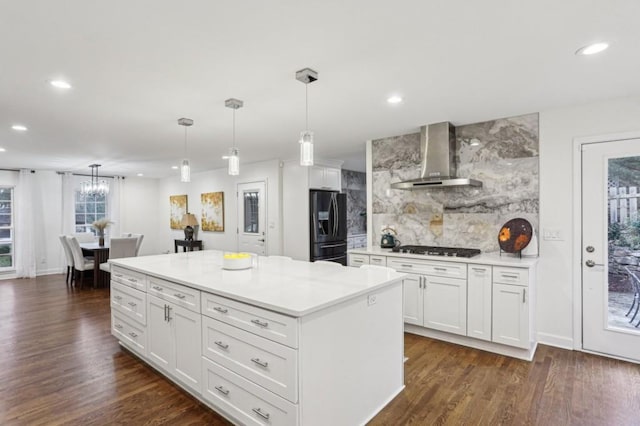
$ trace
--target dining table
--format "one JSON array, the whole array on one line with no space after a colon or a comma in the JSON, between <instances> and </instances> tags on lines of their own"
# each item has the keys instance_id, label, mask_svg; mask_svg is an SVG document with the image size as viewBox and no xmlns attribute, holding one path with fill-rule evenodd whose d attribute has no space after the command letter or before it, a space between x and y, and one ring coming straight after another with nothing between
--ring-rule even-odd
<instances>
[{"instance_id":1,"label":"dining table","mask_svg":"<svg viewBox=\"0 0 640 426\"><path fill-rule=\"evenodd\" d=\"M79 243L85 256L92 256L94 259L93 282L94 288L98 287L107 287L109 280L109 274L106 272L100 269L100 264L106 262L109 257L109 247L108 243L101 245L97 242Z\"/></svg>"}]
</instances>

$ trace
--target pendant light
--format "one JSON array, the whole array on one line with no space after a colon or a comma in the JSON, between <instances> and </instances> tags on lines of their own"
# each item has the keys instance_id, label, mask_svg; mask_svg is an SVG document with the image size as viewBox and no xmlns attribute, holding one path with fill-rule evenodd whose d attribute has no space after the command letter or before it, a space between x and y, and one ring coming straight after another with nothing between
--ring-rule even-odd
<instances>
[{"instance_id":1,"label":"pendant light","mask_svg":"<svg viewBox=\"0 0 640 426\"><path fill-rule=\"evenodd\" d=\"M305 108L306 130L302 131L299 142L300 144L300 164L303 166L311 166L314 164L313 153L313 132L309 130L308 119L308 84L318 80L318 73L310 68L305 68L296 72L296 79L304 83L305 85Z\"/></svg>"},{"instance_id":2,"label":"pendant light","mask_svg":"<svg viewBox=\"0 0 640 426\"><path fill-rule=\"evenodd\" d=\"M101 165L99 164L92 164L89 166L91 169L91 181L86 181L81 183L80 193L82 197L95 196L103 196L109 194L109 187L108 183L104 180L99 180L98 169Z\"/></svg>"},{"instance_id":3,"label":"pendant light","mask_svg":"<svg viewBox=\"0 0 640 426\"><path fill-rule=\"evenodd\" d=\"M229 149L229 155L222 158L228 159L228 174L232 176L239 175L239 150L236 146L235 135L235 111L243 106L243 101L234 98L230 98L225 101L225 106L233 109L233 147Z\"/></svg>"},{"instance_id":4,"label":"pendant light","mask_svg":"<svg viewBox=\"0 0 640 426\"><path fill-rule=\"evenodd\" d=\"M190 182L190 164L187 158L187 127L192 126L194 122L192 119L186 118L178 118L178 124L184 127L184 133L185 131L184 140L184 158L181 163L180 170L181 182Z\"/></svg>"}]
</instances>

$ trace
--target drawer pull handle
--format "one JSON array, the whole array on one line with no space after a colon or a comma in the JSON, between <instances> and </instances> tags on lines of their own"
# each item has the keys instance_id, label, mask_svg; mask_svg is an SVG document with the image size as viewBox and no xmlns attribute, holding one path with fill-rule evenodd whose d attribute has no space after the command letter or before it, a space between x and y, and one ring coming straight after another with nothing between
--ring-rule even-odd
<instances>
[{"instance_id":1,"label":"drawer pull handle","mask_svg":"<svg viewBox=\"0 0 640 426\"><path fill-rule=\"evenodd\" d=\"M402 267L410 268L414 266L410 264L401 264Z\"/></svg>"},{"instance_id":2,"label":"drawer pull handle","mask_svg":"<svg viewBox=\"0 0 640 426\"><path fill-rule=\"evenodd\" d=\"M259 365L265 368L268 367L268 362L264 361L262 361L258 358L251 358L251 361L258 365Z\"/></svg>"},{"instance_id":3,"label":"drawer pull handle","mask_svg":"<svg viewBox=\"0 0 640 426\"><path fill-rule=\"evenodd\" d=\"M155 290L159 291L163 291L163 288L158 286L153 286L152 288Z\"/></svg>"},{"instance_id":4,"label":"drawer pull handle","mask_svg":"<svg viewBox=\"0 0 640 426\"><path fill-rule=\"evenodd\" d=\"M434 267L434 270L439 271L441 271L446 272L447 270L447 268L438 267Z\"/></svg>"},{"instance_id":5,"label":"drawer pull handle","mask_svg":"<svg viewBox=\"0 0 640 426\"><path fill-rule=\"evenodd\" d=\"M224 349L226 349L230 346L229 345L224 343L221 341L215 341L214 343L218 346Z\"/></svg>"},{"instance_id":6,"label":"drawer pull handle","mask_svg":"<svg viewBox=\"0 0 640 426\"><path fill-rule=\"evenodd\" d=\"M138 283L138 280L134 278L128 278L128 281L136 283L137 281Z\"/></svg>"},{"instance_id":7,"label":"drawer pull handle","mask_svg":"<svg viewBox=\"0 0 640 426\"><path fill-rule=\"evenodd\" d=\"M511 274L503 273L501 275L504 277L508 278L512 278L516 279L519 278L519 275L515 274Z\"/></svg>"},{"instance_id":8,"label":"drawer pull handle","mask_svg":"<svg viewBox=\"0 0 640 426\"><path fill-rule=\"evenodd\" d=\"M378 263L382 261L381 259L373 258L374 259L370 259L374 262L378 262Z\"/></svg>"},{"instance_id":9,"label":"drawer pull handle","mask_svg":"<svg viewBox=\"0 0 640 426\"><path fill-rule=\"evenodd\" d=\"M136 303L132 302L128 302L128 305L132 306L130 307L135 307L136 305Z\"/></svg>"},{"instance_id":10,"label":"drawer pull handle","mask_svg":"<svg viewBox=\"0 0 640 426\"><path fill-rule=\"evenodd\" d=\"M270 416L269 414L262 411L261 410L260 408L254 408L251 410L266 420L269 420Z\"/></svg>"},{"instance_id":11,"label":"drawer pull handle","mask_svg":"<svg viewBox=\"0 0 640 426\"><path fill-rule=\"evenodd\" d=\"M129 335L133 338L139 337L138 336L136 333L132 332L130 332Z\"/></svg>"},{"instance_id":12,"label":"drawer pull handle","mask_svg":"<svg viewBox=\"0 0 640 426\"><path fill-rule=\"evenodd\" d=\"M215 389L221 393L225 395L227 395L229 394L229 390L224 388L223 386L216 386Z\"/></svg>"},{"instance_id":13,"label":"drawer pull handle","mask_svg":"<svg viewBox=\"0 0 640 426\"><path fill-rule=\"evenodd\" d=\"M363 260L359 259L354 259L353 262L356 263L363 263Z\"/></svg>"},{"instance_id":14,"label":"drawer pull handle","mask_svg":"<svg viewBox=\"0 0 640 426\"><path fill-rule=\"evenodd\" d=\"M114 326L115 328L120 330L121 329L124 327L120 324L115 324Z\"/></svg>"},{"instance_id":15,"label":"drawer pull handle","mask_svg":"<svg viewBox=\"0 0 640 426\"><path fill-rule=\"evenodd\" d=\"M252 319L251 321L252 323L264 328L268 327L268 325L269 323L265 321L266 322L263 322L257 319Z\"/></svg>"},{"instance_id":16,"label":"drawer pull handle","mask_svg":"<svg viewBox=\"0 0 640 426\"><path fill-rule=\"evenodd\" d=\"M484 272L487 271L483 268L472 267L472 270L478 272Z\"/></svg>"},{"instance_id":17,"label":"drawer pull handle","mask_svg":"<svg viewBox=\"0 0 640 426\"><path fill-rule=\"evenodd\" d=\"M113 297L115 298L113 299L120 300L123 298L121 296L117 295Z\"/></svg>"},{"instance_id":18,"label":"drawer pull handle","mask_svg":"<svg viewBox=\"0 0 640 426\"><path fill-rule=\"evenodd\" d=\"M218 307L214 307L213 309L218 312L225 314L229 311L228 310L224 308Z\"/></svg>"},{"instance_id":19,"label":"drawer pull handle","mask_svg":"<svg viewBox=\"0 0 640 426\"><path fill-rule=\"evenodd\" d=\"M118 278L120 278L124 276L121 274L115 273L114 276Z\"/></svg>"},{"instance_id":20,"label":"drawer pull handle","mask_svg":"<svg viewBox=\"0 0 640 426\"><path fill-rule=\"evenodd\" d=\"M182 294L178 293L174 294L174 296L180 299L184 299L186 296Z\"/></svg>"}]
</instances>

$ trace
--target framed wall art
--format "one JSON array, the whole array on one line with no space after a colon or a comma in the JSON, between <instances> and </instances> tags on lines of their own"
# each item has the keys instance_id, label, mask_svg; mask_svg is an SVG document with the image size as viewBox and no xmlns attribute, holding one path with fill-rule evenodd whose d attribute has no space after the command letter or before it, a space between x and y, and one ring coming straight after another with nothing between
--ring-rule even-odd
<instances>
[{"instance_id":1,"label":"framed wall art","mask_svg":"<svg viewBox=\"0 0 640 426\"><path fill-rule=\"evenodd\" d=\"M181 224L182 218L187 212L187 194L183 195L174 195L170 196L170 229L182 230L183 228Z\"/></svg>"},{"instance_id":2,"label":"framed wall art","mask_svg":"<svg viewBox=\"0 0 640 426\"><path fill-rule=\"evenodd\" d=\"M211 193L202 193L201 196L202 211L201 222L201 228L203 231L224 232L224 192L213 192Z\"/></svg>"}]
</instances>

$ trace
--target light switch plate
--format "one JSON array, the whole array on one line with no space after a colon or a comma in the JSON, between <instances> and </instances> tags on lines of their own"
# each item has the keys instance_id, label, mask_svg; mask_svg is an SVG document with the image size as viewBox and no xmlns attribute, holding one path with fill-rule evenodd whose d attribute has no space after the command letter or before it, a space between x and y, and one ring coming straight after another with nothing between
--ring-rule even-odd
<instances>
[{"instance_id":1,"label":"light switch plate","mask_svg":"<svg viewBox=\"0 0 640 426\"><path fill-rule=\"evenodd\" d=\"M563 234L561 230L556 228L545 228L543 231L543 239L547 241L563 241L564 239Z\"/></svg>"}]
</instances>

